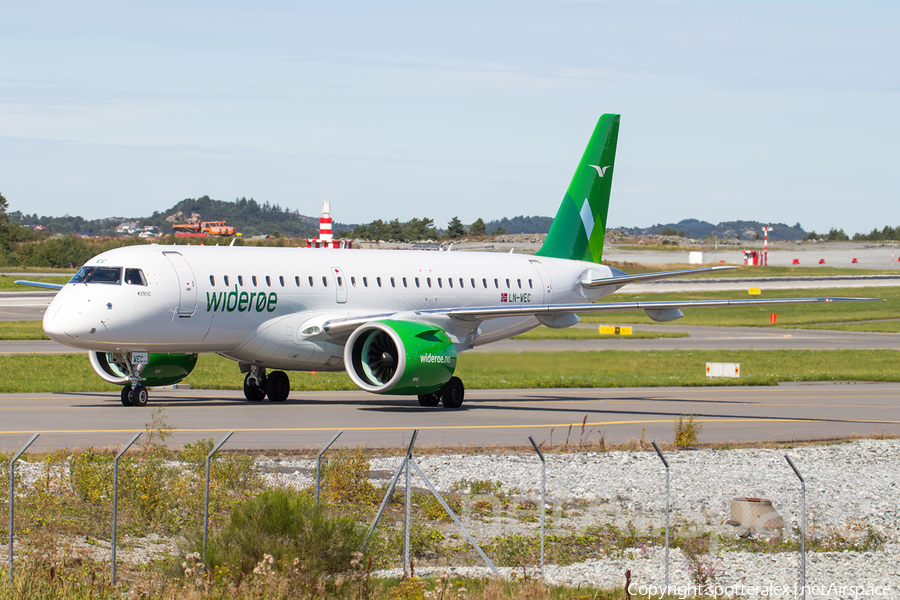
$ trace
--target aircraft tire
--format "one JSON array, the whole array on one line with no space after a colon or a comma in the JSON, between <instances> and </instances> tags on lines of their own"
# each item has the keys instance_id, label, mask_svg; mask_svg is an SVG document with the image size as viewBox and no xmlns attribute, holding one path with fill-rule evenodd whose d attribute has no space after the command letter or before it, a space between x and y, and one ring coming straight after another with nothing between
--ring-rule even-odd
<instances>
[{"instance_id":1,"label":"aircraft tire","mask_svg":"<svg viewBox=\"0 0 900 600\"><path fill-rule=\"evenodd\" d=\"M271 402L284 402L288 397L290 393L290 381L288 375L282 371L276 371L269 374L266 379L266 390L268 397Z\"/></svg>"},{"instance_id":2,"label":"aircraft tire","mask_svg":"<svg viewBox=\"0 0 900 600\"><path fill-rule=\"evenodd\" d=\"M266 390L264 386L255 385L249 384L249 374L245 377L243 389L245 397L248 401L255 402L262 401L266 396Z\"/></svg>"},{"instance_id":3,"label":"aircraft tire","mask_svg":"<svg viewBox=\"0 0 900 600\"><path fill-rule=\"evenodd\" d=\"M435 407L440 403L441 399L440 392L433 392L435 393L428 394L418 395L418 400L420 405L424 407Z\"/></svg>"},{"instance_id":4,"label":"aircraft tire","mask_svg":"<svg viewBox=\"0 0 900 600\"><path fill-rule=\"evenodd\" d=\"M132 391L130 395L130 398L134 406L146 406L149 398L149 394L147 388L141 385L137 385Z\"/></svg>"},{"instance_id":5,"label":"aircraft tire","mask_svg":"<svg viewBox=\"0 0 900 600\"><path fill-rule=\"evenodd\" d=\"M124 406L133 406L133 402L131 397L132 389L131 385L127 385L123 387L121 394L121 401Z\"/></svg>"},{"instance_id":6,"label":"aircraft tire","mask_svg":"<svg viewBox=\"0 0 900 600\"><path fill-rule=\"evenodd\" d=\"M444 408L451 409L459 408L463 404L464 398L464 386L461 380L457 377L452 377L441 389L439 393L441 397L441 402Z\"/></svg>"}]
</instances>

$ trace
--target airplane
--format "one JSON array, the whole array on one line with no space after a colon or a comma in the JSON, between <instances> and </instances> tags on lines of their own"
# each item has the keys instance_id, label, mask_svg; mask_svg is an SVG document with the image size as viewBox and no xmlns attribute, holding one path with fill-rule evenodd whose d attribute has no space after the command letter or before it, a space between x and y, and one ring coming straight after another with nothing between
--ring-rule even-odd
<instances>
[{"instance_id":1,"label":"airplane","mask_svg":"<svg viewBox=\"0 0 900 600\"><path fill-rule=\"evenodd\" d=\"M465 399L464 383L454 375L459 353L487 343L509 338L542 325L553 328L571 327L580 321L577 314L641 309L654 321L667 322L684 316L681 308L859 301L863 298L818 298L596 303L626 284L733 268L720 266L634 275L601 264L620 118L617 114L603 114L599 119L542 247L533 255L480 252L274 248L235 246L136 245L106 251L89 260L66 285L43 284L59 290L43 316L43 329L52 340L88 352L92 368L105 381L122 386L121 401L124 406L146 406L149 387L174 384L189 376L200 353L215 353L235 361L244 377L243 390L247 401L285 402L291 392L287 371L345 371L358 388L376 394L415 395L423 407L459 408Z\"/></svg>"}]
</instances>

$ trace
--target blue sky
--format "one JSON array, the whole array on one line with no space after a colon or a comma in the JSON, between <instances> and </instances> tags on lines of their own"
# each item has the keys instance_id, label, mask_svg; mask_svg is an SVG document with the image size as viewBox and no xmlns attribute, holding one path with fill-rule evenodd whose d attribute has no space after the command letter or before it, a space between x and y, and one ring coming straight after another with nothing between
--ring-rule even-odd
<instances>
[{"instance_id":1,"label":"blue sky","mask_svg":"<svg viewBox=\"0 0 900 600\"><path fill-rule=\"evenodd\" d=\"M0 25L0 188L13 210L43 215L144 216L202 194L228 202L244 195L314 216L327 199L338 222L430 216L441 227L455 215L465 223L521 214L553 216L598 116L607 111L622 114L609 226L646 226L693 217L714 222L743 219L800 224L820 232L837 226L852 234L899 223L900 171L900 4L884 2L464 2L333 2L46 1L5 2Z\"/></svg>"}]
</instances>

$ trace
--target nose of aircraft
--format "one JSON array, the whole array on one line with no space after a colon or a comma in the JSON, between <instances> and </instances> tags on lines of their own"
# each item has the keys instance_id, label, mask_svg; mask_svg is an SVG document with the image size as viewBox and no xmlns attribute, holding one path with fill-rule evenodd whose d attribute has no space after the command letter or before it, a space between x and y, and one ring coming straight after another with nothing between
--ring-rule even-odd
<instances>
[{"instance_id":1,"label":"nose of aircraft","mask_svg":"<svg viewBox=\"0 0 900 600\"><path fill-rule=\"evenodd\" d=\"M42 324L45 334L55 341L71 346L78 347L77 340L90 332L90 328L85 310L87 307L79 296L64 287L51 302L44 315Z\"/></svg>"}]
</instances>

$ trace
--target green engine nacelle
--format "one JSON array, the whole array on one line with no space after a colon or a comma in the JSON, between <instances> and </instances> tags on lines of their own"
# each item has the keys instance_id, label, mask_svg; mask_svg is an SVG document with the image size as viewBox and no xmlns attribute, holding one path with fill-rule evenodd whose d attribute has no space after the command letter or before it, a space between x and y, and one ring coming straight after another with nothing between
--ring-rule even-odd
<instances>
[{"instance_id":1,"label":"green engine nacelle","mask_svg":"<svg viewBox=\"0 0 900 600\"><path fill-rule=\"evenodd\" d=\"M198 354L170 353L149 353L148 362L141 371L141 384L148 387L170 385L179 382L189 375L196 365L198 358ZM92 367L101 378L110 383L117 385L124 385L129 383L128 368L121 355L101 352L90 352L89 356Z\"/></svg>"},{"instance_id":2,"label":"green engine nacelle","mask_svg":"<svg viewBox=\"0 0 900 600\"><path fill-rule=\"evenodd\" d=\"M374 393L388 393L402 395L418 395L436 392L453 376L457 360L457 352L447 333L441 328L421 323L395 320L381 320L368 323L355 330L348 340L344 350L344 363L351 380L363 390Z\"/></svg>"}]
</instances>

